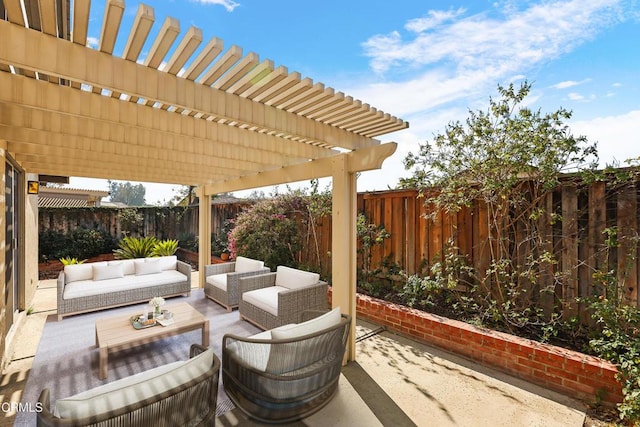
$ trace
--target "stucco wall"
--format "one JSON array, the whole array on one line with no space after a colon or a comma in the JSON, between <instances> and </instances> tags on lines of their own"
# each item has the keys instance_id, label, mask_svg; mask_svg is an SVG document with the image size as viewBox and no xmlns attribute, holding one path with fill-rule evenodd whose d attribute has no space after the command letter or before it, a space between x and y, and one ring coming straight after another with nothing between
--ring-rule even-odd
<instances>
[{"instance_id":1,"label":"stucco wall","mask_svg":"<svg viewBox=\"0 0 640 427\"><path fill-rule=\"evenodd\" d=\"M0 286L0 368L4 367L6 360L5 333L6 327L6 307L5 303L6 299L5 290L5 253L4 249L5 245L5 221L6 219L4 214L0 214L0 282L3 286ZM2 158L0 162L0 212L6 212L5 199L5 176L6 154L6 142L0 139L0 152Z\"/></svg>"},{"instance_id":2,"label":"stucco wall","mask_svg":"<svg viewBox=\"0 0 640 427\"><path fill-rule=\"evenodd\" d=\"M37 195L26 195L25 199L24 216L23 220L25 225L24 230L23 249L24 262L22 262L23 269L21 273L24 278L24 292L21 293L19 302L21 311L28 309L38 284L38 273L37 269L38 259L38 218ZM38 174L26 174L26 180L38 180Z\"/></svg>"}]
</instances>

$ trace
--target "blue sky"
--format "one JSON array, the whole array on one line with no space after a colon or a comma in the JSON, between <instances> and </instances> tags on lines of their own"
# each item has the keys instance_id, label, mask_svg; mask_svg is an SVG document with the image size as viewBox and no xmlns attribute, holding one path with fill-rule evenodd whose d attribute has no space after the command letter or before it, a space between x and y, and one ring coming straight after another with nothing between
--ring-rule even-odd
<instances>
[{"instance_id":1,"label":"blue sky","mask_svg":"<svg viewBox=\"0 0 640 427\"><path fill-rule=\"evenodd\" d=\"M224 40L226 49L233 45L242 46L244 54L251 52L310 78L410 122L410 128L381 137L381 142L394 141L400 145L394 156L386 161L382 170L364 173L358 180L358 191L380 190L395 186L399 177L408 176L401 163L405 155L443 130L448 122L466 119L468 110L484 109L490 96L496 96L496 85L527 80L533 83L533 91L527 100L528 106L547 112L563 107L574 112L569 124L575 135L586 135L591 143L597 140L602 164L640 156L640 7L638 0L491 1L352 0L309 2L297 0L146 0L154 8L156 21L142 54L146 54L165 17L172 16L180 21L182 34L192 25L202 29L205 42L214 36ZM139 3L128 0L115 51L121 53ZM97 46L105 1L93 0L89 32L90 42ZM168 186L147 184L147 202L154 203L167 199ZM74 187L107 189L103 180L71 180Z\"/></svg>"}]
</instances>

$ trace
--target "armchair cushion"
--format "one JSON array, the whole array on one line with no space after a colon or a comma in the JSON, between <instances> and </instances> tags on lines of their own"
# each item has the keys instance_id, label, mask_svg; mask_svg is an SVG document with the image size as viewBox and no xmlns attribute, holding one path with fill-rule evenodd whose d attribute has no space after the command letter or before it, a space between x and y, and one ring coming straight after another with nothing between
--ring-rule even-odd
<instances>
[{"instance_id":1,"label":"armchair cushion","mask_svg":"<svg viewBox=\"0 0 640 427\"><path fill-rule=\"evenodd\" d=\"M283 291L288 291L287 287L275 286L269 286L269 287L258 289L243 293L242 296L243 300L275 316L278 316L278 294Z\"/></svg>"},{"instance_id":2,"label":"armchair cushion","mask_svg":"<svg viewBox=\"0 0 640 427\"><path fill-rule=\"evenodd\" d=\"M301 323L289 326L285 328L282 327L271 330L271 338L275 340L284 339L289 339L298 338L307 335L312 334L339 324L341 320L341 316L340 307L336 307L330 311L320 316Z\"/></svg>"},{"instance_id":3,"label":"armchair cushion","mask_svg":"<svg viewBox=\"0 0 640 427\"><path fill-rule=\"evenodd\" d=\"M318 283L320 278L320 274L311 272L299 270L284 266L277 266L275 285L278 286L290 289L296 289L312 285Z\"/></svg>"},{"instance_id":4,"label":"armchair cushion","mask_svg":"<svg viewBox=\"0 0 640 427\"><path fill-rule=\"evenodd\" d=\"M81 418L94 416L118 409L155 396L194 379L205 373L211 368L213 361L213 350L209 349L204 352L186 361L168 364L128 377L103 385L68 398L57 400L55 407L56 415L61 418Z\"/></svg>"},{"instance_id":5,"label":"armchair cushion","mask_svg":"<svg viewBox=\"0 0 640 427\"><path fill-rule=\"evenodd\" d=\"M235 261L235 272L238 273L257 271L264 267L264 262L262 261L252 259L240 256L238 256Z\"/></svg>"},{"instance_id":6,"label":"armchair cushion","mask_svg":"<svg viewBox=\"0 0 640 427\"><path fill-rule=\"evenodd\" d=\"M221 274L217 274L209 276L206 277L206 282L216 287L225 291L227 291L227 273L223 273Z\"/></svg>"}]
</instances>

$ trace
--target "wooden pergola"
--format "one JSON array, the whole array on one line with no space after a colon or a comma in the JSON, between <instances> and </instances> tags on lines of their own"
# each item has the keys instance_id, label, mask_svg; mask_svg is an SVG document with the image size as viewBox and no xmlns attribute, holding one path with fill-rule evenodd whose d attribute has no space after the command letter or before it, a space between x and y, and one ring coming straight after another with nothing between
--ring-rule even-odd
<instances>
[{"instance_id":1,"label":"wooden pergola","mask_svg":"<svg viewBox=\"0 0 640 427\"><path fill-rule=\"evenodd\" d=\"M211 197L218 193L331 176L333 184L333 233L341 238L333 239L332 258L333 304L355 317L356 261L356 172L376 169L396 150L396 143L381 144L375 137L409 127L408 123L362 102L265 59L252 52L245 54L239 46L223 47L223 41L215 37L203 44L202 31L192 26L182 34L179 22L168 16L144 58L139 58L155 20L153 8L140 4L131 29L120 29L125 6L123 0L106 0L98 49L87 47L90 0L4 0L0 2L0 31L0 143L26 173L130 180L197 186L200 199L200 266L210 260L210 221ZM127 38L124 50L116 56L114 49L118 36ZM355 340L351 339L350 358L354 357Z\"/></svg>"}]
</instances>

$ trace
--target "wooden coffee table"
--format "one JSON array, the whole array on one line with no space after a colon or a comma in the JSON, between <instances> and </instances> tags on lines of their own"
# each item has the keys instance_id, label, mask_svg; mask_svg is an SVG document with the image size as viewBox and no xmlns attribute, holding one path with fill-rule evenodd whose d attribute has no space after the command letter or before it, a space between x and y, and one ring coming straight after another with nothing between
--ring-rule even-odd
<instances>
[{"instance_id":1,"label":"wooden coffee table","mask_svg":"<svg viewBox=\"0 0 640 427\"><path fill-rule=\"evenodd\" d=\"M99 349L99 379L107 379L107 373L108 353L138 346L161 339L194 330L202 329L202 345L206 347L209 345L209 320L187 303L172 304L165 307L173 313L174 324L166 326L159 325L143 329L135 330L130 321L130 317L137 314L133 308L130 314L109 318L98 319L95 323L96 345Z\"/></svg>"}]
</instances>

